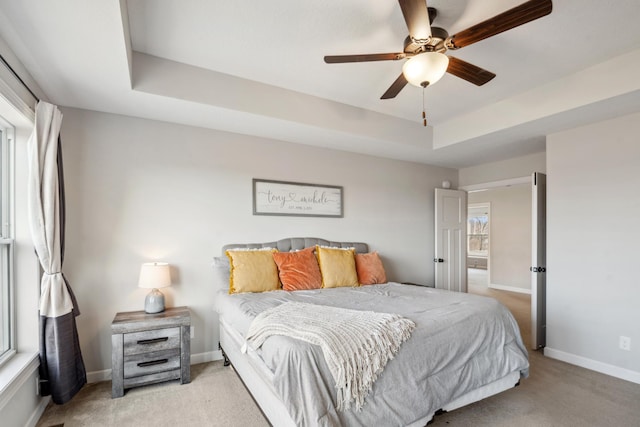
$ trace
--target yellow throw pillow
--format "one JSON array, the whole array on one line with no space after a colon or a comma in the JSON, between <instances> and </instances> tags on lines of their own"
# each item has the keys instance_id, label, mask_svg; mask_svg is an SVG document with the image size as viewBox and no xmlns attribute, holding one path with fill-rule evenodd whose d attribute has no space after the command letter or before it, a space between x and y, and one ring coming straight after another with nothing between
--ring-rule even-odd
<instances>
[{"instance_id":1,"label":"yellow throw pillow","mask_svg":"<svg viewBox=\"0 0 640 427\"><path fill-rule=\"evenodd\" d=\"M359 286L354 257L355 250L352 248L348 249L328 248L317 246L316 251L318 262L322 276L323 288L348 287L355 287Z\"/></svg>"},{"instance_id":2,"label":"yellow throw pillow","mask_svg":"<svg viewBox=\"0 0 640 427\"><path fill-rule=\"evenodd\" d=\"M229 293L258 292L277 290L280 288L277 266L273 259L273 253L278 250L269 248L261 250L227 250L226 254L230 261L231 268Z\"/></svg>"}]
</instances>

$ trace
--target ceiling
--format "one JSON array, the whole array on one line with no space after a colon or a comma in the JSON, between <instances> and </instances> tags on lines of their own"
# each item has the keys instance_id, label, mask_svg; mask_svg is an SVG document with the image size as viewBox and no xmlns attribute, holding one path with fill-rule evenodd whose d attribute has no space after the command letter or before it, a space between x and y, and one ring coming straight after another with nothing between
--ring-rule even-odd
<instances>
[{"instance_id":1,"label":"ceiling","mask_svg":"<svg viewBox=\"0 0 640 427\"><path fill-rule=\"evenodd\" d=\"M324 64L323 55L399 52L408 31L396 0L277 0L265 1L157 0L83 1L0 0L0 35L34 77L49 100L59 105L140 117L417 162L459 168L544 151L546 134L640 110L640 27L636 22L640 12L639 0L619 0L614 3L591 0L556 0L550 15L449 54L496 73L497 77L480 88L449 74L424 92L430 127L421 126L422 89L407 85L395 99L380 101L380 97L401 72L402 61L337 64ZM524 2L520 0L431 0L427 3L439 11L434 23L452 34Z\"/></svg>"}]
</instances>

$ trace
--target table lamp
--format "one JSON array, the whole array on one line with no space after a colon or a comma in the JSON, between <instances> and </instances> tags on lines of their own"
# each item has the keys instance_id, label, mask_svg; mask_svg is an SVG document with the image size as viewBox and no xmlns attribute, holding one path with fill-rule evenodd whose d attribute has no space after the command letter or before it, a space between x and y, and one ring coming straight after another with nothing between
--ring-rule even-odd
<instances>
[{"instance_id":1,"label":"table lamp","mask_svg":"<svg viewBox=\"0 0 640 427\"><path fill-rule=\"evenodd\" d=\"M170 269L168 263L158 262L144 263L141 268L138 286L142 288L152 288L151 292L145 297L145 313L159 313L165 311L164 295L156 288L166 287L171 285Z\"/></svg>"}]
</instances>

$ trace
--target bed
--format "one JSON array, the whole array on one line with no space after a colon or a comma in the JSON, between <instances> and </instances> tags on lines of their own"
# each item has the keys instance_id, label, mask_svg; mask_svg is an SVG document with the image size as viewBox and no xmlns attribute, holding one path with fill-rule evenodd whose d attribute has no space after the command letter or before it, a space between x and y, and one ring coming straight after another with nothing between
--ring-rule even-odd
<instances>
[{"instance_id":1,"label":"bed","mask_svg":"<svg viewBox=\"0 0 640 427\"><path fill-rule=\"evenodd\" d=\"M364 286L288 291L250 292L229 294L229 263L225 256L214 258L217 291L215 309L219 313L220 329L220 347L271 424L275 426L425 426L439 411L450 411L516 386L521 379L528 376L528 356L513 316L503 305L491 298L392 282ZM243 352L245 337L255 317L266 310L293 302L400 315L415 322L415 329L376 380L366 398L363 409L337 410L335 393L336 385L319 346L285 336L273 336L265 340L261 347ZM356 242L335 242L314 238L293 238L258 244L235 244L223 246L223 255L226 250L271 247L283 253L317 246L355 248L356 253L368 253L368 245Z\"/></svg>"}]
</instances>

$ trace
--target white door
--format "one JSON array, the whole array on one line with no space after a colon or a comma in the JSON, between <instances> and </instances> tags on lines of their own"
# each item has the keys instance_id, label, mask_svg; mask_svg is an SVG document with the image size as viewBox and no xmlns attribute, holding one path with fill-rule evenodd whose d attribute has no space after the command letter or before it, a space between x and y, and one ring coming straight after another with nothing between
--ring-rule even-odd
<instances>
[{"instance_id":1,"label":"white door","mask_svg":"<svg viewBox=\"0 0 640 427\"><path fill-rule=\"evenodd\" d=\"M531 278L531 311L532 341L531 345L533 349L538 349L546 346L546 175L541 173L534 173L532 179L532 251Z\"/></svg>"},{"instance_id":2,"label":"white door","mask_svg":"<svg viewBox=\"0 0 640 427\"><path fill-rule=\"evenodd\" d=\"M460 190L437 189L435 191L435 252L434 256L435 274L435 288L461 292L467 292L466 242L467 200L467 192Z\"/></svg>"}]
</instances>

